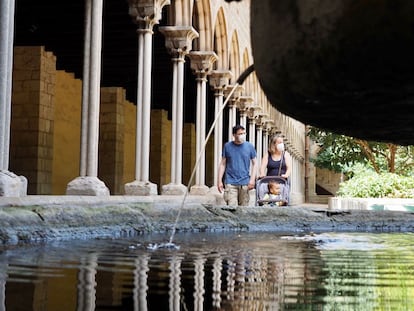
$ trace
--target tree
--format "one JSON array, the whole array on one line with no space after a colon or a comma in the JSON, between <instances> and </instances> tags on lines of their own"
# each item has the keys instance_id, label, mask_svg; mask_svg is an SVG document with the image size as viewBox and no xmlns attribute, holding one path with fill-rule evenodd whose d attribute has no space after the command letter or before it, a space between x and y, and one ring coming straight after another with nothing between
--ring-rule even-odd
<instances>
[{"instance_id":1,"label":"tree","mask_svg":"<svg viewBox=\"0 0 414 311\"><path fill-rule=\"evenodd\" d=\"M357 163L361 163L374 169L377 173L388 172L408 176L414 176L414 163L413 159L414 151L414 146L402 146L391 143L368 141L343 135L337 134L314 127L310 127L308 135L319 147L316 158L310 159L316 166L322 168L326 168L334 171L347 173L350 168Z\"/></svg>"}]
</instances>

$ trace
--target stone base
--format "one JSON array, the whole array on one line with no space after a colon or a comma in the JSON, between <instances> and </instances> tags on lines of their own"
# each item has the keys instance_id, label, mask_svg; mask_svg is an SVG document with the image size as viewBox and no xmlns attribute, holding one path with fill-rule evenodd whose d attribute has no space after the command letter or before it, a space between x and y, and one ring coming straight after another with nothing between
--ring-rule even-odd
<instances>
[{"instance_id":1,"label":"stone base","mask_svg":"<svg viewBox=\"0 0 414 311\"><path fill-rule=\"evenodd\" d=\"M210 189L207 186L203 185L195 185L190 188L190 194L195 195L204 195L208 194Z\"/></svg>"},{"instance_id":2,"label":"stone base","mask_svg":"<svg viewBox=\"0 0 414 311\"><path fill-rule=\"evenodd\" d=\"M27 195L27 178L23 176L18 176L11 172L4 170L0 170L0 196L9 197L19 197Z\"/></svg>"},{"instance_id":3,"label":"stone base","mask_svg":"<svg viewBox=\"0 0 414 311\"><path fill-rule=\"evenodd\" d=\"M109 196L111 191L106 187L105 183L100 180L96 177L84 176L86 177L78 177L73 180L67 185L66 194L69 195L79 195L100 196Z\"/></svg>"},{"instance_id":4,"label":"stone base","mask_svg":"<svg viewBox=\"0 0 414 311\"><path fill-rule=\"evenodd\" d=\"M164 195L183 195L187 193L187 187L182 184L177 184L169 183L171 184L163 185L162 188L161 194Z\"/></svg>"},{"instance_id":5,"label":"stone base","mask_svg":"<svg viewBox=\"0 0 414 311\"><path fill-rule=\"evenodd\" d=\"M135 180L135 181L125 184L124 188L125 190L125 194L128 195L143 196L158 195L157 185L148 181L147 182L139 181Z\"/></svg>"}]
</instances>

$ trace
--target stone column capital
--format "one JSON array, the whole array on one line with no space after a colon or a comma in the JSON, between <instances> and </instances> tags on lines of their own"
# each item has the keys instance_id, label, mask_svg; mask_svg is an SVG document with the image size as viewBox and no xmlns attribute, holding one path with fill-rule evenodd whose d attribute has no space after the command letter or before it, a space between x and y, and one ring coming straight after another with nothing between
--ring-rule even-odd
<instances>
[{"instance_id":1,"label":"stone column capital","mask_svg":"<svg viewBox=\"0 0 414 311\"><path fill-rule=\"evenodd\" d=\"M257 116L257 125L263 128L265 128L266 123L265 123L268 118L268 114L264 113L259 113Z\"/></svg>"},{"instance_id":2,"label":"stone column capital","mask_svg":"<svg viewBox=\"0 0 414 311\"><path fill-rule=\"evenodd\" d=\"M264 119L264 128L268 131L266 132L271 133L273 125L274 125L274 121L270 119L266 119L265 121Z\"/></svg>"},{"instance_id":3,"label":"stone column capital","mask_svg":"<svg viewBox=\"0 0 414 311\"><path fill-rule=\"evenodd\" d=\"M210 86L214 88L215 89L219 89L224 90L227 86L229 84L229 80L232 76L232 75L231 71L227 70L213 70L209 75L209 80Z\"/></svg>"},{"instance_id":4,"label":"stone column capital","mask_svg":"<svg viewBox=\"0 0 414 311\"><path fill-rule=\"evenodd\" d=\"M128 0L129 8L129 14L133 19L136 24L138 24L141 29L148 29L152 30L153 26L156 24L158 24L162 17L162 11L163 7L170 4L170 0Z\"/></svg>"},{"instance_id":5,"label":"stone column capital","mask_svg":"<svg viewBox=\"0 0 414 311\"><path fill-rule=\"evenodd\" d=\"M179 58L183 57L191 51L192 47L192 40L198 37L199 35L195 29L191 26L165 26L158 29L165 37L165 44L167 49L169 53Z\"/></svg>"},{"instance_id":6,"label":"stone column capital","mask_svg":"<svg viewBox=\"0 0 414 311\"><path fill-rule=\"evenodd\" d=\"M238 85L232 95L232 98L229 100L236 102L238 101L243 91L244 91L244 87L240 85ZM231 92L235 85L228 85L224 90L224 95L227 97Z\"/></svg>"},{"instance_id":7,"label":"stone column capital","mask_svg":"<svg viewBox=\"0 0 414 311\"><path fill-rule=\"evenodd\" d=\"M252 104L254 101L253 97L251 96L240 96L239 99L238 106L239 110L244 112L247 113L249 108Z\"/></svg>"},{"instance_id":8,"label":"stone column capital","mask_svg":"<svg viewBox=\"0 0 414 311\"><path fill-rule=\"evenodd\" d=\"M273 123L272 126L270 130L270 135L273 136L277 134L278 133L280 133L280 131L277 126L276 127Z\"/></svg>"},{"instance_id":9,"label":"stone column capital","mask_svg":"<svg viewBox=\"0 0 414 311\"><path fill-rule=\"evenodd\" d=\"M188 55L190 62L191 68L196 74L200 74L204 76L208 75L211 72L213 64L218 60L218 58L217 54L213 51L191 51Z\"/></svg>"},{"instance_id":10,"label":"stone column capital","mask_svg":"<svg viewBox=\"0 0 414 311\"><path fill-rule=\"evenodd\" d=\"M254 105L249 107L248 113L247 115L250 120L255 120L255 124L257 119L258 114L261 112L262 108L256 105Z\"/></svg>"}]
</instances>

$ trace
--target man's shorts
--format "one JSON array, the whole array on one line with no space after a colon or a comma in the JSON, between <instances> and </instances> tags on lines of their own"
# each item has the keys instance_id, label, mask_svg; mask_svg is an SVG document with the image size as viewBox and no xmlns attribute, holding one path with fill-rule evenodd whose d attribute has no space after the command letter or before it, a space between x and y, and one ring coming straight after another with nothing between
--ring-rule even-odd
<instances>
[{"instance_id":1,"label":"man's shorts","mask_svg":"<svg viewBox=\"0 0 414 311\"><path fill-rule=\"evenodd\" d=\"M236 185L226 184L225 186L224 195L224 199L227 205L232 206L237 206L239 205L244 206L248 206L249 204L250 198L248 186L246 185L240 186L242 185Z\"/></svg>"}]
</instances>

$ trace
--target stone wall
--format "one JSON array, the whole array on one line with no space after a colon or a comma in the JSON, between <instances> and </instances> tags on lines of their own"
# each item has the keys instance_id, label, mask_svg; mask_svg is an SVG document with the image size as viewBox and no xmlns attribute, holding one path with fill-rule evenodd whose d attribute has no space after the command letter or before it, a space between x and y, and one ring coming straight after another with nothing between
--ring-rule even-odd
<instances>
[{"instance_id":1,"label":"stone wall","mask_svg":"<svg viewBox=\"0 0 414 311\"><path fill-rule=\"evenodd\" d=\"M123 154L124 158L123 163L123 184L131 182L135 180L135 165L136 143L136 116L137 112L136 109L136 105L128 101L123 101L124 119L124 150Z\"/></svg>"},{"instance_id":2,"label":"stone wall","mask_svg":"<svg viewBox=\"0 0 414 311\"><path fill-rule=\"evenodd\" d=\"M55 126L54 137L52 183L52 194L60 195L65 194L67 185L69 182L79 176L80 168L80 144L81 120L82 80L74 78L74 74L61 71L56 71L56 96L54 122Z\"/></svg>"},{"instance_id":3,"label":"stone wall","mask_svg":"<svg viewBox=\"0 0 414 311\"><path fill-rule=\"evenodd\" d=\"M25 176L28 180L28 194L50 194L52 189L53 149L55 92L56 74L56 59L53 53L45 51L44 47L15 47L13 75L12 105L10 159L10 169L17 174Z\"/></svg>"},{"instance_id":4,"label":"stone wall","mask_svg":"<svg viewBox=\"0 0 414 311\"><path fill-rule=\"evenodd\" d=\"M99 145L99 156L98 175L110 190L111 194L124 194L123 176L124 170L124 135L125 115L124 110L125 94L125 90L118 87L109 87L101 89L100 122Z\"/></svg>"},{"instance_id":5,"label":"stone wall","mask_svg":"<svg viewBox=\"0 0 414 311\"><path fill-rule=\"evenodd\" d=\"M13 82L10 158L10 169L17 174L27 177L28 183L28 194L47 194L60 195L65 194L68 183L80 174L80 149L82 94L82 81L75 78L73 74L56 70L56 58L52 52L45 51L44 47L15 47ZM120 88L103 88L101 96L100 121L100 128L99 177L107 184L112 194L123 194L123 184L134 179L135 167L136 106L125 100L125 91ZM169 126L164 130L170 130Z\"/></svg>"},{"instance_id":6,"label":"stone wall","mask_svg":"<svg viewBox=\"0 0 414 311\"><path fill-rule=\"evenodd\" d=\"M150 159L150 181L158 185L158 193L160 193L160 186L170 183L171 179L171 122L168 118L168 112L164 110L155 110L157 109L151 111L151 126Z\"/></svg>"}]
</instances>

